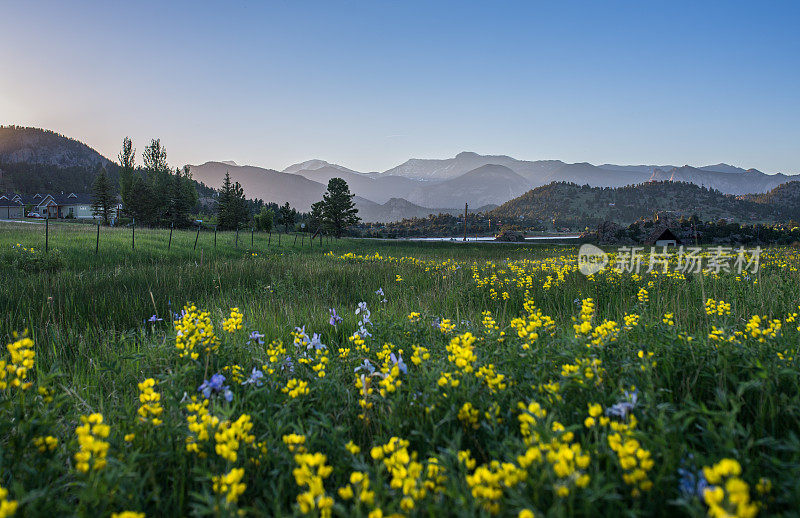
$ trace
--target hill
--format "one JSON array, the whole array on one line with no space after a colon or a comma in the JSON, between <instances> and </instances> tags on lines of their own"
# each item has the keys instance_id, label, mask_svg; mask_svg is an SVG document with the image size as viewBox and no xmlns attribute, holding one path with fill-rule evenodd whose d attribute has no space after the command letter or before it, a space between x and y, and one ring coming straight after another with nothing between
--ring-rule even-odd
<instances>
[{"instance_id":1,"label":"hill","mask_svg":"<svg viewBox=\"0 0 800 518\"><path fill-rule=\"evenodd\" d=\"M531 190L521 196L502 205L491 212L490 216L510 221L551 222L555 219L557 227L566 226L576 228L595 225L600 222L608 220L621 224L628 224L640 219L651 217L656 213L665 212L688 217L696 215L705 220L716 220L730 218L742 222L756 222L784 218L782 207L724 194L718 191L686 182L654 181L641 184L617 188L602 188L563 182L554 183Z\"/></svg>"},{"instance_id":2,"label":"hill","mask_svg":"<svg viewBox=\"0 0 800 518\"><path fill-rule=\"evenodd\" d=\"M463 207L465 202L474 207L490 204L500 204L526 191L529 187L529 182L509 168L499 165L490 164L479 167L457 177L440 182L423 182L407 196L409 200L423 206L436 206L459 209Z\"/></svg>"}]
</instances>

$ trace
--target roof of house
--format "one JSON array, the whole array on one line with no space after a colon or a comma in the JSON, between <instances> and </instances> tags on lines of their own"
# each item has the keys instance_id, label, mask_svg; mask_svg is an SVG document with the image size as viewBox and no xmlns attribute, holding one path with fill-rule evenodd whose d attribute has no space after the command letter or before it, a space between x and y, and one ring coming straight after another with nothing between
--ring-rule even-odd
<instances>
[{"instance_id":1,"label":"roof of house","mask_svg":"<svg viewBox=\"0 0 800 518\"><path fill-rule=\"evenodd\" d=\"M59 205L92 204L92 195L88 193L61 193L63 194L53 196L55 202Z\"/></svg>"},{"instance_id":2,"label":"roof of house","mask_svg":"<svg viewBox=\"0 0 800 518\"><path fill-rule=\"evenodd\" d=\"M0 207L17 207L22 205L21 201L19 201L14 193L0 193Z\"/></svg>"},{"instance_id":3,"label":"roof of house","mask_svg":"<svg viewBox=\"0 0 800 518\"><path fill-rule=\"evenodd\" d=\"M656 226L651 232L645 240L645 244L653 245L660 240L673 240L677 243L680 243L680 239L676 235L671 229L665 226Z\"/></svg>"}]
</instances>

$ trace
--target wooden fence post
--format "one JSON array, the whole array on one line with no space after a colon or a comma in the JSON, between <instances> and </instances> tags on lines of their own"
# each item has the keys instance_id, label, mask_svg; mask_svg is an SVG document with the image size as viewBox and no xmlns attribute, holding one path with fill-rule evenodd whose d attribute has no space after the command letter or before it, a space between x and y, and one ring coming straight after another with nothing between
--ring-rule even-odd
<instances>
[{"instance_id":1,"label":"wooden fence post","mask_svg":"<svg viewBox=\"0 0 800 518\"><path fill-rule=\"evenodd\" d=\"M48 213L46 216L46 225L45 248L45 252L48 252L49 244L49 210L48 208Z\"/></svg>"},{"instance_id":2,"label":"wooden fence post","mask_svg":"<svg viewBox=\"0 0 800 518\"><path fill-rule=\"evenodd\" d=\"M214 247L216 250L217 242L217 227L215 224L214 231Z\"/></svg>"},{"instance_id":3,"label":"wooden fence post","mask_svg":"<svg viewBox=\"0 0 800 518\"><path fill-rule=\"evenodd\" d=\"M171 225L169 237L168 250L171 248L171 242L173 231L174 225L174 221Z\"/></svg>"},{"instance_id":4,"label":"wooden fence post","mask_svg":"<svg viewBox=\"0 0 800 518\"><path fill-rule=\"evenodd\" d=\"M97 224L96 243L95 255L97 255L99 251L99 247L100 227L100 221L98 220Z\"/></svg>"},{"instance_id":5,"label":"wooden fence post","mask_svg":"<svg viewBox=\"0 0 800 518\"><path fill-rule=\"evenodd\" d=\"M132 250L136 249L135 248L135 218L132 218Z\"/></svg>"},{"instance_id":6,"label":"wooden fence post","mask_svg":"<svg viewBox=\"0 0 800 518\"><path fill-rule=\"evenodd\" d=\"M199 222L197 228L196 238L194 246L194 250L196 250L196 248L199 238L199 234L201 225Z\"/></svg>"},{"instance_id":7,"label":"wooden fence post","mask_svg":"<svg viewBox=\"0 0 800 518\"><path fill-rule=\"evenodd\" d=\"M281 235L281 233L279 232L277 233L278 237L278 245L280 245Z\"/></svg>"},{"instance_id":8,"label":"wooden fence post","mask_svg":"<svg viewBox=\"0 0 800 518\"><path fill-rule=\"evenodd\" d=\"M298 233L295 233L293 246L296 246L297 234Z\"/></svg>"},{"instance_id":9,"label":"wooden fence post","mask_svg":"<svg viewBox=\"0 0 800 518\"><path fill-rule=\"evenodd\" d=\"M251 227L251 248L253 248L254 242L254 227Z\"/></svg>"},{"instance_id":10,"label":"wooden fence post","mask_svg":"<svg viewBox=\"0 0 800 518\"><path fill-rule=\"evenodd\" d=\"M236 235L235 246L238 250L238 238L239 230L238 225L236 229Z\"/></svg>"}]
</instances>

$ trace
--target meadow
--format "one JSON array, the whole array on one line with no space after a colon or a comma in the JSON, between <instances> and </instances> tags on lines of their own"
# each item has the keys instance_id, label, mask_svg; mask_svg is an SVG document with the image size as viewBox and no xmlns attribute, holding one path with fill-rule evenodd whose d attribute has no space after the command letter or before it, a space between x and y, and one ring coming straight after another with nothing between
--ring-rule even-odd
<instances>
[{"instance_id":1,"label":"meadow","mask_svg":"<svg viewBox=\"0 0 800 518\"><path fill-rule=\"evenodd\" d=\"M175 231L168 250L169 230L137 229L134 250L129 229L103 229L97 255L94 226L51 224L47 255L41 225L0 224L0 332L8 345L0 354L0 518L7 516L408 516L743 516L795 515L800 507L800 357L800 249L764 249L758 273L675 273L675 257L667 270L635 274L609 269L588 277L578 271L575 246L418 243L341 239L318 243L261 235L220 233L215 248L212 233L184 231Z\"/></svg>"}]
</instances>

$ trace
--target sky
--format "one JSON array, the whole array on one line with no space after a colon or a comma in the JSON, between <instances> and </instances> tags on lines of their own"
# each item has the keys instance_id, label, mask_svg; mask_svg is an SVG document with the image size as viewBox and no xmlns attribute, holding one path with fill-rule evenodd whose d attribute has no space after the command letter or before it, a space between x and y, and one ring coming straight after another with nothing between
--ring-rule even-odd
<instances>
[{"instance_id":1,"label":"sky","mask_svg":"<svg viewBox=\"0 0 800 518\"><path fill-rule=\"evenodd\" d=\"M139 154L152 137L161 138L172 166L227 160L277 169L315 157L362 171L383 171L412 158L448 158L464 150L530 160L549 159L590 163L701 165L723 162L764 171L800 174L800 2L564 1L405 1L143 2L0 0L0 123L44 127L82 141L114 160L126 135L132 138Z\"/></svg>"}]
</instances>

